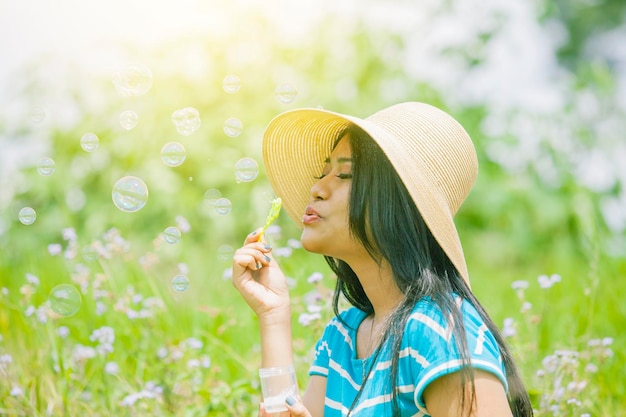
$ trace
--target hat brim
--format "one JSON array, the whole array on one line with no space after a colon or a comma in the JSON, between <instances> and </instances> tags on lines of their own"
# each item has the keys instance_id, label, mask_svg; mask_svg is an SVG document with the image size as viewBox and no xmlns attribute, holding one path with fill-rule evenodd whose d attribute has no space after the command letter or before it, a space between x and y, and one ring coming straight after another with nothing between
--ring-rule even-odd
<instances>
[{"instance_id":1,"label":"hat brim","mask_svg":"<svg viewBox=\"0 0 626 417\"><path fill-rule=\"evenodd\" d=\"M290 216L299 228L303 230L302 216L311 199L310 190L323 170L325 163L339 134L350 124L355 124L365 131L381 148L392 163L413 199L425 222L438 242L469 286L469 277L458 233L453 220L454 214L441 194L434 191L438 188L437 179L431 176L426 166L415 166L423 162L419 159L406 157L406 144L400 144L393 133L375 120L363 119L321 109L306 108L287 111L272 119L265 130L263 141L263 158L268 179L277 196L281 198L284 211Z\"/></svg>"}]
</instances>

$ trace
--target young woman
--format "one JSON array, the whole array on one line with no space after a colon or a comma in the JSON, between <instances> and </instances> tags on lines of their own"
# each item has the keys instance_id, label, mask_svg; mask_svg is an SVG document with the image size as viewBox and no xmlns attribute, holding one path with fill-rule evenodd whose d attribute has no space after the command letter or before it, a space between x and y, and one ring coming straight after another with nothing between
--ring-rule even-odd
<instances>
[{"instance_id":1,"label":"young woman","mask_svg":"<svg viewBox=\"0 0 626 417\"><path fill-rule=\"evenodd\" d=\"M465 130L447 113L424 103L400 103L364 119L317 109L298 109L281 114L271 121L264 134L263 153L268 177L285 210L302 229L301 243L306 250L323 255L337 278L334 300L335 317L326 327L317 344L306 391L286 397L287 410L279 416L372 416L532 416L531 403L501 333L472 293L466 264L453 217L474 183L478 169L475 149ZM233 258L233 284L259 318L263 368L286 368L293 365L289 295L284 276L258 230L250 234ZM354 306L339 312L341 298ZM262 404L259 416L267 415Z\"/></svg>"}]
</instances>

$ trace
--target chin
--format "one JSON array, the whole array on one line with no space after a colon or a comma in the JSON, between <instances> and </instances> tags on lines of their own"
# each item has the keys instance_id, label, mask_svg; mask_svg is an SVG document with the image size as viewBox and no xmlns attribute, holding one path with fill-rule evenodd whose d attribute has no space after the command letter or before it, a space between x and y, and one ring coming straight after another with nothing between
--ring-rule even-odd
<instances>
[{"instance_id":1,"label":"chin","mask_svg":"<svg viewBox=\"0 0 626 417\"><path fill-rule=\"evenodd\" d=\"M318 237L316 240L316 237L311 235L310 231L305 228L302 233L300 241L301 239L302 248L310 252L314 253L323 254L323 249L324 245L322 241L321 243Z\"/></svg>"}]
</instances>

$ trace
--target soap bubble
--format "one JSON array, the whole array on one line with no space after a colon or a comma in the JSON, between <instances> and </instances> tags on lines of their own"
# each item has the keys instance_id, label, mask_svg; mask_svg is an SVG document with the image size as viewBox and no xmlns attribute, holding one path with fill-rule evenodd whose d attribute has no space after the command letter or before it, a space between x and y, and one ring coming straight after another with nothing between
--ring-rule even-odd
<instances>
[{"instance_id":1,"label":"soap bubble","mask_svg":"<svg viewBox=\"0 0 626 417\"><path fill-rule=\"evenodd\" d=\"M127 176L118 180L114 185L112 195L113 202L118 209L125 212L135 212L144 207L148 199L148 190L146 184L139 178L132 176Z\"/></svg>"},{"instance_id":2,"label":"soap bubble","mask_svg":"<svg viewBox=\"0 0 626 417\"><path fill-rule=\"evenodd\" d=\"M18 218L21 223L25 225L31 225L35 222L36 218L36 213L34 209L30 207L25 207L20 210L18 214Z\"/></svg>"},{"instance_id":3,"label":"soap bubble","mask_svg":"<svg viewBox=\"0 0 626 417\"><path fill-rule=\"evenodd\" d=\"M184 161L186 157L186 153L185 149L183 145L177 142L169 142L162 147L161 152L161 157L164 164L170 167L175 167L181 165Z\"/></svg>"},{"instance_id":4,"label":"soap bubble","mask_svg":"<svg viewBox=\"0 0 626 417\"><path fill-rule=\"evenodd\" d=\"M138 117L137 113L131 110L125 110L120 114L119 118L120 126L126 130L130 130L136 127L138 123Z\"/></svg>"},{"instance_id":5,"label":"soap bubble","mask_svg":"<svg viewBox=\"0 0 626 417\"><path fill-rule=\"evenodd\" d=\"M99 144L99 139L97 135L93 133L89 132L84 134L81 138L80 142L82 149L88 152L92 152L96 150L98 148Z\"/></svg>"},{"instance_id":6,"label":"soap bubble","mask_svg":"<svg viewBox=\"0 0 626 417\"><path fill-rule=\"evenodd\" d=\"M76 287L68 284L61 284L54 287L51 291L48 298L50 308L56 313L62 316L73 316L80 308L82 301L80 293Z\"/></svg>"},{"instance_id":7,"label":"soap bubble","mask_svg":"<svg viewBox=\"0 0 626 417\"><path fill-rule=\"evenodd\" d=\"M36 124L41 122L45 119L46 115L46 113L44 109L40 107L33 107L30 111L28 115L28 117L31 122Z\"/></svg>"},{"instance_id":8,"label":"soap bubble","mask_svg":"<svg viewBox=\"0 0 626 417\"><path fill-rule=\"evenodd\" d=\"M98 252L96 248L93 244L89 244L89 245L84 246L81 252L82 258L87 262L92 262L98 259Z\"/></svg>"},{"instance_id":9,"label":"soap bubble","mask_svg":"<svg viewBox=\"0 0 626 417\"><path fill-rule=\"evenodd\" d=\"M239 136L242 132L243 128L242 122L237 118L231 117L225 121L223 129L225 134L230 137L235 137Z\"/></svg>"},{"instance_id":10,"label":"soap bubble","mask_svg":"<svg viewBox=\"0 0 626 417\"><path fill-rule=\"evenodd\" d=\"M172 286L174 290L179 291L184 291L188 289L189 287L189 279L184 275L176 275L172 280Z\"/></svg>"},{"instance_id":11,"label":"soap bubble","mask_svg":"<svg viewBox=\"0 0 626 417\"><path fill-rule=\"evenodd\" d=\"M172 116L172 120L178 132L184 136L188 136L195 132L201 125L200 115L197 109L190 107L180 109L173 112Z\"/></svg>"},{"instance_id":12,"label":"soap bubble","mask_svg":"<svg viewBox=\"0 0 626 417\"><path fill-rule=\"evenodd\" d=\"M152 73L150 69L144 65L140 64L136 65L131 65L125 68L118 70L114 75L112 81L118 93L119 94L124 97L131 97L143 95L151 89L152 85Z\"/></svg>"},{"instance_id":13,"label":"soap bubble","mask_svg":"<svg viewBox=\"0 0 626 417\"><path fill-rule=\"evenodd\" d=\"M224 91L229 94L233 94L237 93L240 89L241 85L240 84L240 78L235 75L231 74L226 76L223 80L222 84L223 88Z\"/></svg>"},{"instance_id":14,"label":"soap bubble","mask_svg":"<svg viewBox=\"0 0 626 417\"><path fill-rule=\"evenodd\" d=\"M218 259L221 261L228 261L232 260L234 253L234 248L229 245L224 244L219 247L217 253L218 251Z\"/></svg>"},{"instance_id":15,"label":"soap bubble","mask_svg":"<svg viewBox=\"0 0 626 417\"><path fill-rule=\"evenodd\" d=\"M296 88L292 85L288 83L284 83L277 86L275 90L275 94L276 98L280 103L284 104L288 104L293 102L297 96L298 92Z\"/></svg>"},{"instance_id":16,"label":"soap bubble","mask_svg":"<svg viewBox=\"0 0 626 417\"><path fill-rule=\"evenodd\" d=\"M252 158L247 157L239 160L235 165L235 175L238 182L249 182L254 180L258 175L259 170L258 163Z\"/></svg>"},{"instance_id":17,"label":"soap bubble","mask_svg":"<svg viewBox=\"0 0 626 417\"><path fill-rule=\"evenodd\" d=\"M222 195L220 191L216 189L208 189L204 194L204 200L206 204L210 207L214 208L217 200L221 197L222 197Z\"/></svg>"},{"instance_id":18,"label":"soap bubble","mask_svg":"<svg viewBox=\"0 0 626 417\"><path fill-rule=\"evenodd\" d=\"M223 198L218 198L215 202L215 209L218 214L224 215L229 214L232 208L232 204L230 200L222 197Z\"/></svg>"},{"instance_id":19,"label":"soap bubble","mask_svg":"<svg viewBox=\"0 0 626 417\"><path fill-rule=\"evenodd\" d=\"M48 176L52 175L55 171L55 161L48 157L44 157L39 160L37 170L40 175L44 176Z\"/></svg>"},{"instance_id":20,"label":"soap bubble","mask_svg":"<svg viewBox=\"0 0 626 417\"><path fill-rule=\"evenodd\" d=\"M181 232L177 227L171 226L165 229L163 233L163 237L166 242L170 244L174 244L178 242L180 240L181 236Z\"/></svg>"}]
</instances>

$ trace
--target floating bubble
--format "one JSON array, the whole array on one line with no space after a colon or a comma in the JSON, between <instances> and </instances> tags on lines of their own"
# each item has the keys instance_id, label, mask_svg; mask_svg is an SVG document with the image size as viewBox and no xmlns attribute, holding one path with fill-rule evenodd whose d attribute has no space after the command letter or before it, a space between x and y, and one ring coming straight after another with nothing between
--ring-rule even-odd
<instances>
[{"instance_id":1,"label":"floating bubble","mask_svg":"<svg viewBox=\"0 0 626 417\"><path fill-rule=\"evenodd\" d=\"M258 175L259 170L258 163L252 158L247 157L239 160L235 165L235 175L238 182L249 182L254 180Z\"/></svg>"},{"instance_id":2,"label":"floating bubble","mask_svg":"<svg viewBox=\"0 0 626 417\"><path fill-rule=\"evenodd\" d=\"M40 107L33 107L30 111L28 115L29 121L35 124L42 122L45 118L46 117L46 113L44 109Z\"/></svg>"},{"instance_id":3,"label":"floating bubble","mask_svg":"<svg viewBox=\"0 0 626 417\"><path fill-rule=\"evenodd\" d=\"M197 109L190 107L180 109L173 112L172 116L172 120L178 132L184 136L188 136L195 132L201 125L200 115Z\"/></svg>"},{"instance_id":4,"label":"floating bubble","mask_svg":"<svg viewBox=\"0 0 626 417\"><path fill-rule=\"evenodd\" d=\"M82 298L77 288L68 284L61 284L54 287L51 291L48 298L50 308L56 313L62 316L72 316L79 310L82 302Z\"/></svg>"},{"instance_id":5,"label":"floating bubble","mask_svg":"<svg viewBox=\"0 0 626 417\"><path fill-rule=\"evenodd\" d=\"M232 204L230 200L222 197L223 198L218 198L215 202L215 209L218 214L225 215L229 214L232 208Z\"/></svg>"},{"instance_id":6,"label":"floating bubble","mask_svg":"<svg viewBox=\"0 0 626 417\"><path fill-rule=\"evenodd\" d=\"M99 139L97 135L93 133L89 132L84 134L81 138L80 142L82 149L88 152L92 152L96 150L98 148L99 144Z\"/></svg>"},{"instance_id":7,"label":"floating bubble","mask_svg":"<svg viewBox=\"0 0 626 417\"><path fill-rule=\"evenodd\" d=\"M187 276L183 275L176 275L172 280L172 286L174 290L179 291L184 291L188 289L189 287L189 280Z\"/></svg>"},{"instance_id":8,"label":"floating bubble","mask_svg":"<svg viewBox=\"0 0 626 417\"><path fill-rule=\"evenodd\" d=\"M36 213L34 209L30 207L25 207L20 210L18 214L18 218L21 223L25 225L31 225L35 222L36 218Z\"/></svg>"},{"instance_id":9,"label":"floating bubble","mask_svg":"<svg viewBox=\"0 0 626 417\"><path fill-rule=\"evenodd\" d=\"M218 259L221 261L228 261L232 260L234 253L234 248L229 245L224 244L219 247L217 252L218 254Z\"/></svg>"},{"instance_id":10,"label":"floating bubble","mask_svg":"<svg viewBox=\"0 0 626 417\"><path fill-rule=\"evenodd\" d=\"M243 129L243 125L241 121L237 118L231 117L225 121L223 129L225 134L230 137L236 137L241 134Z\"/></svg>"},{"instance_id":11,"label":"floating bubble","mask_svg":"<svg viewBox=\"0 0 626 417\"><path fill-rule=\"evenodd\" d=\"M161 152L161 157L164 164L170 167L175 167L181 165L184 161L186 157L186 153L185 149L183 145L177 142L169 142L162 147Z\"/></svg>"},{"instance_id":12,"label":"floating bubble","mask_svg":"<svg viewBox=\"0 0 626 417\"><path fill-rule=\"evenodd\" d=\"M234 94L238 92L239 91L241 86L240 83L240 79L236 75L230 74L224 78L222 83L223 89L226 93L230 94Z\"/></svg>"},{"instance_id":13,"label":"floating bubble","mask_svg":"<svg viewBox=\"0 0 626 417\"><path fill-rule=\"evenodd\" d=\"M144 65L139 64L137 65L131 65L125 68L118 70L113 76L113 83L117 91L121 96L126 97L140 96L146 93L151 89L153 80L151 70Z\"/></svg>"},{"instance_id":14,"label":"floating bubble","mask_svg":"<svg viewBox=\"0 0 626 417\"><path fill-rule=\"evenodd\" d=\"M163 233L163 237L166 242L170 244L173 244L178 243L181 237L181 231L176 227L170 226L165 229Z\"/></svg>"},{"instance_id":15,"label":"floating bubble","mask_svg":"<svg viewBox=\"0 0 626 417\"><path fill-rule=\"evenodd\" d=\"M118 180L114 185L112 195L113 202L118 209L125 212L135 212L144 207L148 199L148 190L146 184L139 178L132 176L127 176Z\"/></svg>"},{"instance_id":16,"label":"floating bubble","mask_svg":"<svg viewBox=\"0 0 626 417\"><path fill-rule=\"evenodd\" d=\"M48 176L52 175L55 171L55 161L48 157L44 157L39 160L37 170L40 175L44 176Z\"/></svg>"},{"instance_id":17,"label":"floating bubble","mask_svg":"<svg viewBox=\"0 0 626 417\"><path fill-rule=\"evenodd\" d=\"M220 191L216 189L208 189L204 194L204 200L209 207L215 207L216 202L222 195Z\"/></svg>"},{"instance_id":18,"label":"floating bubble","mask_svg":"<svg viewBox=\"0 0 626 417\"><path fill-rule=\"evenodd\" d=\"M137 126L138 122L138 117L137 113L131 110L125 110L120 114L119 118L120 126L126 130L131 130Z\"/></svg>"},{"instance_id":19,"label":"floating bubble","mask_svg":"<svg viewBox=\"0 0 626 417\"><path fill-rule=\"evenodd\" d=\"M81 253L83 258L86 262L92 262L98 259L98 252L95 246L91 244L86 246L82 249Z\"/></svg>"},{"instance_id":20,"label":"floating bubble","mask_svg":"<svg viewBox=\"0 0 626 417\"><path fill-rule=\"evenodd\" d=\"M292 85L288 83L284 83L277 86L275 90L275 94L276 98L279 102L283 104L287 104L291 103L297 98L298 92L296 88Z\"/></svg>"}]
</instances>

